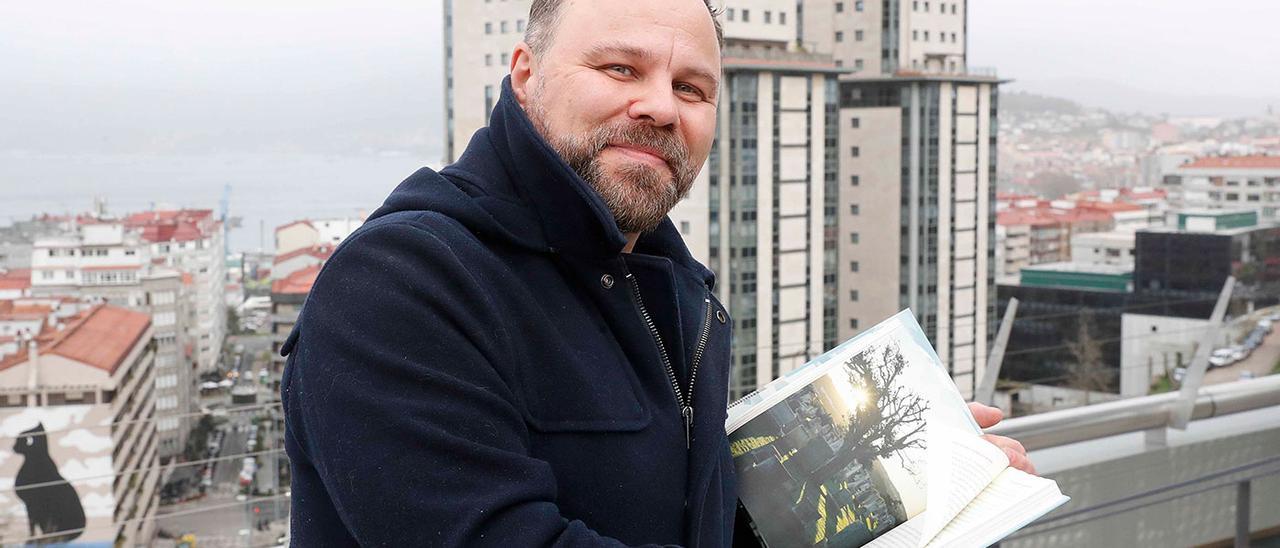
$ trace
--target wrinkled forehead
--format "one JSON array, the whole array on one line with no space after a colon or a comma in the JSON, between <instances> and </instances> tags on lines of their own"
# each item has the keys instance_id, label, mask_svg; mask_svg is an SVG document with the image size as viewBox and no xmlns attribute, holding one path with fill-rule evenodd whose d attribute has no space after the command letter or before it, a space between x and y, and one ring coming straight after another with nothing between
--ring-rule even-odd
<instances>
[{"instance_id":1,"label":"wrinkled forehead","mask_svg":"<svg viewBox=\"0 0 1280 548\"><path fill-rule=\"evenodd\" d=\"M696 65L706 70L720 72L720 47L713 19L703 0L568 0L562 10L552 50L555 56L580 56L607 46L623 45L630 49L643 50L647 56L655 56L670 60L673 65Z\"/></svg>"}]
</instances>

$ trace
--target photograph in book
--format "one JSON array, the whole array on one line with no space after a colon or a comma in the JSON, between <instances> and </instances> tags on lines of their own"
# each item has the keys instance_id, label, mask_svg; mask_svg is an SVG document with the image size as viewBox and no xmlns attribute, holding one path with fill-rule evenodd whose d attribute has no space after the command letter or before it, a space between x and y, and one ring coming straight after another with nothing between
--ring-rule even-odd
<instances>
[{"instance_id":1,"label":"photograph in book","mask_svg":"<svg viewBox=\"0 0 1280 548\"><path fill-rule=\"evenodd\" d=\"M923 511L927 495L926 454L926 420L932 401L914 390L907 359L899 342L888 336L881 342L864 348L734 431L730 436L731 450L742 488L741 499L751 515L758 535L768 540L770 548L790 546L861 546Z\"/></svg>"}]
</instances>

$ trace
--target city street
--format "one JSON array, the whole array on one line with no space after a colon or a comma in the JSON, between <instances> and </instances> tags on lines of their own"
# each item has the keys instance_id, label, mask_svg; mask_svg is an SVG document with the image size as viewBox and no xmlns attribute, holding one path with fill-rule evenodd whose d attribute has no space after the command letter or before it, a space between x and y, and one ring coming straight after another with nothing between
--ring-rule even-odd
<instances>
[{"instance_id":1,"label":"city street","mask_svg":"<svg viewBox=\"0 0 1280 548\"><path fill-rule=\"evenodd\" d=\"M1273 332L1264 338L1262 344L1247 358L1231 366L1212 369L1205 373L1204 384L1215 384L1239 380L1241 373L1247 371L1252 373L1256 379L1270 374L1280 359L1280 337L1277 333L1280 329L1273 328Z\"/></svg>"}]
</instances>

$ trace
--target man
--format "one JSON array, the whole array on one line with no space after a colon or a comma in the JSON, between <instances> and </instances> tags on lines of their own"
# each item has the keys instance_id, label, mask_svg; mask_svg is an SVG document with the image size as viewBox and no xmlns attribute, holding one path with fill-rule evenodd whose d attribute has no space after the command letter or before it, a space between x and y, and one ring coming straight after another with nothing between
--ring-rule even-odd
<instances>
[{"instance_id":1,"label":"man","mask_svg":"<svg viewBox=\"0 0 1280 548\"><path fill-rule=\"evenodd\" d=\"M299 545L375 545L610 546L647 544L723 546L731 542L736 495L724 426L730 350L729 317L712 292L713 275L693 259L666 214L689 189L713 142L720 81L720 31L706 2L695 0L534 0L525 41L516 47L510 72L488 127L477 132L460 160L438 174L424 168L400 185L368 222L337 250L320 275L283 352L290 356L282 384L287 448L292 464L293 537ZM1025 462L1016 441L996 440Z\"/></svg>"}]
</instances>

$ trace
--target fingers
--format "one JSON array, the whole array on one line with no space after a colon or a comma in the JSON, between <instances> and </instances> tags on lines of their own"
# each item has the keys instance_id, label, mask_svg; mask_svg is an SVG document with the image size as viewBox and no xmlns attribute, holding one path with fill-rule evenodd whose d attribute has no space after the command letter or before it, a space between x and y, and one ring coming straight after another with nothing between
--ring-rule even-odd
<instances>
[{"instance_id":1,"label":"fingers","mask_svg":"<svg viewBox=\"0 0 1280 548\"><path fill-rule=\"evenodd\" d=\"M984 439L1001 449L1007 456L1011 466L1024 472L1035 475L1037 471L1028 456L1025 447L1018 441L1007 437L988 434L983 436Z\"/></svg>"},{"instance_id":2,"label":"fingers","mask_svg":"<svg viewBox=\"0 0 1280 548\"><path fill-rule=\"evenodd\" d=\"M982 404L977 402L970 402L968 405L970 411L980 428L989 428L1000 422L1003 417L1002 411L1000 409Z\"/></svg>"}]
</instances>

